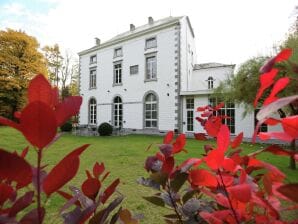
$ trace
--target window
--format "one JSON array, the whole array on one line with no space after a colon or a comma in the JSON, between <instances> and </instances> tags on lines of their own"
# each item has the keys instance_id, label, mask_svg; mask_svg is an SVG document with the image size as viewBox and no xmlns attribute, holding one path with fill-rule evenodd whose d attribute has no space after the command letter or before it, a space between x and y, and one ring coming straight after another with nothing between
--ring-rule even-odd
<instances>
[{"instance_id":1,"label":"window","mask_svg":"<svg viewBox=\"0 0 298 224\"><path fill-rule=\"evenodd\" d=\"M97 115L97 107L96 100L93 98L92 97L89 101L89 124L94 125L96 125Z\"/></svg>"},{"instance_id":2,"label":"window","mask_svg":"<svg viewBox=\"0 0 298 224\"><path fill-rule=\"evenodd\" d=\"M138 67L139 69L138 65L133 65L135 66L130 66L130 75L138 74Z\"/></svg>"},{"instance_id":3,"label":"window","mask_svg":"<svg viewBox=\"0 0 298 224\"><path fill-rule=\"evenodd\" d=\"M158 103L156 95L152 94L154 93L149 93L145 98L145 106L144 104L145 110L145 128L157 128L157 113L158 113L157 109L157 105Z\"/></svg>"},{"instance_id":4,"label":"window","mask_svg":"<svg viewBox=\"0 0 298 224\"><path fill-rule=\"evenodd\" d=\"M122 127L123 113L123 106L121 98L118 96L114 98L113 105L113 123L114 127Z\"/></svg>"},{"instance_id":5,"label":"window","mask_svg":"<svg viewBox=\"0 0 298 224\"><path fill-rule=\"evenodd\" d=\"M146 40L146 49L155 48L157 47L157 42L155 37L151 38Z\"/></svg>"},{"instance_id":6,"label":"window","mask_svg":"<svg viewBox=\"0 0 298 224\"><path fill-rule=\"evenodd\" d=\"M122 52L122 48L120 47L121 48L116 48L114 51L114 57L119 57L123 56Z\"/></svg>"},{"instance_id":7,"label":"window","mask_svg":"<svg viewBox=\"0 0 298 224\"><path fill-rule=\"evenodd\" d=\"M90 89L95 88L96 88L96 69L91 69L90 72L90 76L89 85Z\"/></svg>"},{"instance_id":8,"label":"window","mask_svg":"<svg viewBox=\"0 0 298 224\"><path fill-rule=\"evenodd\" d=\"M91 57L90 55L90 64L93 64L97 62L97 56L96 55L92 55Z\"/></svg>"},{"instance_id":9,"label":"window","mask_svg":"<svg viewBox=\"0 0 298 224\"><path fill-rule=\"evenodd\" d=\"M208 77L207 81L208 83L208 89L213 89L214 87L214 81L213 77Z\"/></svg>"},{"instance_id":10,"label":"window","mask_svg":"<svg viewBox=\"0 0 298 224\"><path fill-rule=\"evenodd\" d=\"M156 56L148 56L150 57L146 57L146 80L156 79L157 75L157 69Z\"/></svg>"},{"instance_id":11,"label":"window","mask_svg":"<svg viewBox=\"0 0 298 224\"><path fill-rule=\"evenodd\" d=\"M118 64L114 64L114 84L117 85L122 84L122 64L120 63L116 63Z\"/></svg>"},{"instance_id":12,"label":"window","mask_svg":"<svg viewBox=\"0 0 298 224\"><path fill-rule=\"evenodd\" d=\"M258 131L259 132L268 132L268 128L267 124L263 123L260 127ZM260 109L255 109L254 114L254 119L255 121L254 125L255 129L258 122L257 118L256 117L256 116Z\"/></svg>"},{"instance_id":13,"label":"window","mask_svg":"<svg viewBox=\"0 0 298 224\"><path fill-rule=\"evenodd\" d=\"M217 111L218 115L227 116L228 118L223 119L223 123L227 125L229 128L231 133L234 134L235 132L235 105L234 103L230 101L225 103L224 107L222 107L218 112ZM219 99L215 98L209 98L209 105L214 106L218 105L220 102L224 102Z\"/></svg>"},{"instance_id":14,"label":"window","mask_svg":"<svg viewBox=\"0 0 298 224\"><path fill-rule=\"evenodd\" d=\"M193 131L194 129L194 124L193 126L194 120L194 98L187 98L186 101L186 111L187 119L186 123L187 127L187 131Z\"/></svg>"}]
</instances>

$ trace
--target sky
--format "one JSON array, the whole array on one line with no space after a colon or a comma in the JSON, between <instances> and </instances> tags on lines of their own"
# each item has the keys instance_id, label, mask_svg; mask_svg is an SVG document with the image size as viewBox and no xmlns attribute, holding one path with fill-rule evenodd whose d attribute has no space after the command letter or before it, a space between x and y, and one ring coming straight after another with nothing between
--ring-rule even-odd
<instances>
[{"instance_id":1,"label":"sky","mask_svg":"<svg viewBox=\"0 0 298 224\"><path fill-rule=\"evenodd\" d=\"M75 54L81 51L94 46L95 42L94 38L98 37L103 42L118 34L129 30L129 24L140 26L145 24L150 15L156 20L170 16L188 16L194 30L196 42L197 62L202 63L212 62L240 64L254 56L273 54L273 46L277 46L284 40L289 29L296 17L294 8L298 5L298 0L178 0L152 0L148 1L142 0L53 0L0 0L0 30L8 28L23 30L28 34L37 38L41 46L58 43L63 50L67 50Z\"/></svg>"}]
</instances>

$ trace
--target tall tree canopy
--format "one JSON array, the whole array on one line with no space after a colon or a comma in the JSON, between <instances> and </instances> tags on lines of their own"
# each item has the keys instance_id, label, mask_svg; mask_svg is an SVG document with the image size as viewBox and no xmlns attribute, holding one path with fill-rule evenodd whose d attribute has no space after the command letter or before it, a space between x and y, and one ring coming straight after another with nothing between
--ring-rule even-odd
<instances>
[{"instance_id":1,"label":"tall tree canopy","mask_svg":"<svg viewBox=\"0 0 298 224\"><path fill-rule=\"evenodd\" d=\"M29 80L37 73L47 74L47 71L44 57L38 50L39 44L35 38L26 34L25 32L9 29L5 30L0 30L0 106L0 113L5 116L12 117L15 111L19 110L25 102L24 97Z\"/></svg>"}]
</instances>

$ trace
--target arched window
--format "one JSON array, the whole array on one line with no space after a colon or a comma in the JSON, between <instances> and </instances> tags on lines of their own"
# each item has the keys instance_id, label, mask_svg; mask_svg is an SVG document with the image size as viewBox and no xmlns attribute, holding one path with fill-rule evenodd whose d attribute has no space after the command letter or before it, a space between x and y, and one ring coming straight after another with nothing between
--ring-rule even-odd
<instances>
[{"instance_id":1,"label":"arched window","mask_svg":"<svg viewBox=\"0 0 298 224\"><path fill-rule=\"evenodd\" d=\"M116 96L113 101L113 123L114 127L122 127L123 115L123 106L121 98L118 96Z\"/></svg>"},{"instance_id":2,"label":"arched window","mask_svg":"<svg viewBox=\"0 0 298 224\"><path fill-rule=\"evenodd\" d=\"M96 123L97 119L97 106L96 99L92 98L89 101L89 124L96 125L97 121Z\"/></svg>"},{"instance_id":3,"label":"arched window","mask_svg":"<svg viewBox=\"0 0 298 224\"><path fill-rule=\"evenodd\" d=\"M213 89L214 87L214 78L210 76L210 78L209 76L207 80L208 84L208 89Z\"/></svg>"},{"instance_id":4,"label":"arched window","mask_svg":"<svg viewBox=\"0 0 298 224\"><path fill-rule=\"evenodd\" d=\"M146 128L157 128L158 116L158 101L156 95L152 93L149 93L149 94L145 96L144 106L145 112L145 119L144 123Z\"/></svg>"}]
</instances>

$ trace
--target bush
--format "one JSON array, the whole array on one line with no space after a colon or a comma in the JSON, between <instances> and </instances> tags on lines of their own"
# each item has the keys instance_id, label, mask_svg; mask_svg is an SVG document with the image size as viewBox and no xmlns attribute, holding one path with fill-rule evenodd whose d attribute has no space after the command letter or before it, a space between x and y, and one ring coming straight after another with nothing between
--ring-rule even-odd
<instances>
[{"instance_id":1,"label":"bush","mask_svg":"<svg viewBox=\"0 0 298 224\"><path fill-rule=\"evenodd\" d=\"M103 122L105 123L100 124L98 128L98 132L100 136L110 136L112 134L113 128L109 123Z\"/></svg>"},{"instance_id":2,"label":"bush","mask_svg":"<svg viewBox=\"0 0 298 224\"><path fill-rule=\"evenodd\" d=\"M72 129L72 123L71 122L67 122L63 124L60 128L62 132L70 132Z\"/></svg>"}]
</instances>

